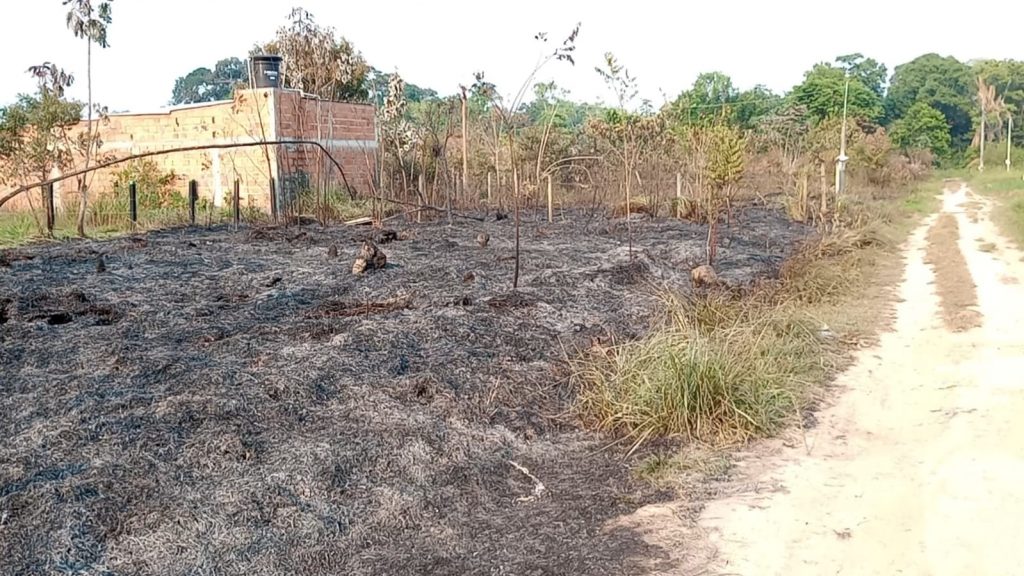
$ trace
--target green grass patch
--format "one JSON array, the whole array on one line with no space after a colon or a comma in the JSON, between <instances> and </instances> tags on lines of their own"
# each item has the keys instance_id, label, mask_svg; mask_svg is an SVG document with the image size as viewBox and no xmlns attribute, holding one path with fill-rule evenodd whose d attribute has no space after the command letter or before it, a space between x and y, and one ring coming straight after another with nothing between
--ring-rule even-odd
<instances>
[{"instance_id":1,"label":"green grass patch","mask_svg":"<svg viewBox=\"0 0 1024 576\"><path fill-rule=\"evenodd\" d=\"M1024 247L1024 171L1019 168L1007 171L1002 167L994 167L983 172L972 170L962 172L963 178L975 192L994 201L992 220L1002 231L1020 246Z\"/></svg>"},{"instance_id":2,"label":"green grass patch","mask_svg":"<svg viewBox=\"0 0 1024 576\"><path fill-rule=\"evenodd\" d=\"M897 207L902 214L914 218L930 214L938 210L941 204L940 196L943 188L943 181L948 177L943 173L939 173L925 181L914 185L904 198L901 205Z\"/></svg>"},{"instance_id":3,"label":"green grass patch","mask_svg":"<svg viewBox=\"0 0 1024 576\"><path fill-rule=\"evenodd\" d=\"M604 351L594 352L573 362L574 380L579 388L579 416L591 427L628 438L635 447L655 437L681 436L689 440L713 443L730 443L775 433L800 413L809 384L821 378L820 343L814 321L794 308L723 295L685 299L669 294L664 295L666 318L664 325L646 338Z\"/></svg>"},{"instance_id":4,"label":"green grass patch","mask_svg":"<svg viewBox=\"0 0 1024 576\"><path fill-rule=\"evenodd\" d=\"M0 213L0 247L8 247L20 245L39 237L37 224L30 213Z\"/></svg>"},{"instance_id":5,"label":"green grass patch","mask_svg":"<svg viewBox=\"0 0 1024 576\"><path fill-rule=\"evenodd\" d=\"M1020 246L1024 247L1024 186L1019 190L1011 192L1012 196L998 201L994 210L992 217L997 226Z\"/></svg>"},{"instance_id":6,"label":"green grass patch","mask_svg":"<svg viewBox=\"0 0 1024 576\"><path fill-rule=\"evenodd\" d=\"M966 179L972 189L979 193L999 196L1005 194L1012 194L1024 192L1024 173L1018 170L1008 172L1002 169L992 169L981 173L974 171L969 174Z\"/></svg>"}]
</instances>

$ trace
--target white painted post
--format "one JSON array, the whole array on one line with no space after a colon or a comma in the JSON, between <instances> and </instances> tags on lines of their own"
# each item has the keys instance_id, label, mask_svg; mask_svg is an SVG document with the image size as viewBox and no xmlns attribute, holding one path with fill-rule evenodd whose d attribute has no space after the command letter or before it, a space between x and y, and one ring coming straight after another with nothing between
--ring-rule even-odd
<instances>
[{"instance_id":1,"label":"white painted post","mask_svg":"<svg viewBox=\"0 0 1024 576\"><path fill-rule=\"evenodd\" d=\"M548 214L548 222L551 223L553 222L553 195L552 180L551 175L547 175L547 192Z\"/></svg>"},{"instance_id":2,"label":"white painted post","mask_svg":"<svg viewBox=\"0 0 1024 576\"><path fill-rule=\"evenodd\" d=\"M1012 163L1011 158L1012 140L1013 118L1012 119L1012 112L1008 117L1008 126L1007 145L1007 149L1006 166L1007 172L1010 172Z\"/></svg>"}]
</instances>

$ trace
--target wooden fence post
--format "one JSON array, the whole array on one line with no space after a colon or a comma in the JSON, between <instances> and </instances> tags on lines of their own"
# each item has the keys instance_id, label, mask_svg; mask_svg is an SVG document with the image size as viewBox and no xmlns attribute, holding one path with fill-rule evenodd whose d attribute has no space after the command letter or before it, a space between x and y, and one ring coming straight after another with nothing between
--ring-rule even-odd
<instances>
[{"instance_id":1,"label":"wooden fence post","mask_svg":"<svg viewBox=\"0 0 1024 576\"><path fill-rule=\"evenodd\" d=\"M129 201L130 219L133 233L136 230L138 223L137 185L136 181L131 181L128 188L129 196Z\"/></svg>"},{"instance_id":2,"label":"wooden fence post","mask_svg":"<svg viewBox=\"0 0 1024 576\"><path fill-rule=\"evenodd\" d=\"M233 218L236 229L238 227L240 220L240 182L237 178L234 182L233 195Z\"/></svg>"},{"instance_id":3,"label":"wooden fence post","mask_svg":"<svg viewBox=\"0 0 1024 576\"><path fill-rule=\"evenodd\" d=\"M196 205L198 198L198 183L195 179L189 181L189 213L190 225L196 225Z\"/></svg>"},{"instance_id":4,"label":"wooden fence post","mask_svg":"<svg viewBox=\"0 0 1024 576\"><path fill-rule=\"evenodd\" d=\"M276 190L276 184L275 179L271 178L269 183L270 197L270 205L272 218L275 224L278 223L278 202Z\"/></svg>"},{"instance_id":5,"label":"wooden fence post","mask_svg":"<svg viewBox=\"0 0 1024 576\"><path fill-rule=\"evenodd\" d=\"M44 186L43 191L44 191L46 206L46 224L48 235L52 238L55 225L54 185L55 184L51 183Z\"/></svg>"}]
</instances>

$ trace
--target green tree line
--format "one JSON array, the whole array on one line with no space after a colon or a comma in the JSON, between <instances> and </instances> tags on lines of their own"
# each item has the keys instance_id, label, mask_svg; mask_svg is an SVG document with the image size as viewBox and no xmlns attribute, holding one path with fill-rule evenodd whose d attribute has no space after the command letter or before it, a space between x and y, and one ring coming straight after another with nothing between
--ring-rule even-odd
<instances>
[{"instance_id":1,"label":"green tree line","mask_svg":"<svg viewBox=\"0 0 1024 576\"><path fill-rule=\"evenodd\" d=\"M976 158L969 150L977 144L984 114L987 140L1001 139L1011 123L1024 127L1024 60L982 60L963 63L952 57L929 53L889 70L877 60L858 53L838 56L833 62L815 63L788 93L777 94L762 85L740 90L728 75L718 70L700 74L689 89L683 91L659 111L675 126L706 125L723 121L746 131L756 130L762 122L783 110L798 108L809 125L817 125L842 115L845 99L849 118L871 131L875 127L886 129L899 149L928 149L941 161L964 163ZM355 47L331 28L319 25L310 13L298 8L273 39L255 45L251 53L283 54L288 59L285 84L327 97L383 104L391 75L369 65ZM180 104L229 99L234 88L245 85L249 78L244 61L235 57L219 60L212 69L200 67L176 79L171 104ZM546 111L555 115L551 130L572 130L581 128L587 118L602 115L606 107L575 101L555 84L536 85L533 98L517 111L527 123L546 123ZM458 99L458 95L403 82L407 119L411 124L433 114L440 105ZM477 85L471 95L471 113L478 119L486 114L488 100ZM979 82L994 89L994 99L980 97ZM1024 144L1024 129L1012 135L1015 145Z\"/></svg>"}]
</instances>

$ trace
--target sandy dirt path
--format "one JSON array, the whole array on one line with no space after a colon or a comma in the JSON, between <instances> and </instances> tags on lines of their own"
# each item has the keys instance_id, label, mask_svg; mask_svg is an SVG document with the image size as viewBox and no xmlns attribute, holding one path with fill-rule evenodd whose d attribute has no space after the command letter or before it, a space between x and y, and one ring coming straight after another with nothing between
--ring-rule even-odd
<instances>
[{"instance_id":1,"label":"sandy dirt path","mask_svg":"<svg viewBox=\"0 0 1024 576\"><path fill-rule=\"evenodd\" d=\"M819 414L819 425L799 441L747 464L750 483L744 492L708 504L698 523L715 548L711 567L698 573L747 576L798 575L880 575L963 576L1024 574L1024 267L1021 253L999 234L988 217L989 205L964 188L944 192L942 212L954 214L959 224L959 246L975 284L983 325L957 334L943 322L933 268L926 261L926 235L939 216L932 217L910 237L893 330L882 337L878 346L862 352L855 365L837 380L841 393L832 406Z\"/></svg>"}]
</instances>

